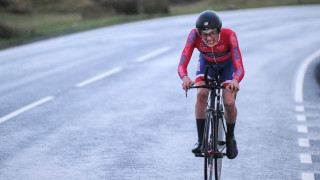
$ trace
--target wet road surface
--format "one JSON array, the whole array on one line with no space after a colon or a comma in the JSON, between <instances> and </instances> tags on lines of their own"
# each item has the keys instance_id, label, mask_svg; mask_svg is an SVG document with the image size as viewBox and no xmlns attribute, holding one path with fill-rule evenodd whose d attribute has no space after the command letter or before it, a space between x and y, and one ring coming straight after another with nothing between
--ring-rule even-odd
<instances>
[{"instance_id":1,"label":"wet road surface","mask_svg":"<svg viewBox=\"0 0 320 180\"><path fill-rule=\"evenodd\" d=\"M190 90L186 99L177 72L177 67L188 33L194 26L197 15L184 16L145 21L98 29L39 42L6 50L0 52L0 145L0 179L78 179L106 179L110 180L127 179L149 180L154 179L203 179L203 158L194 158L191 149L197 138L194 114L195 90ZM238 118L235 131L239 150L239 156L233 160L223 159L223 180L257 180L284 179L297 180L320 179L320 113L319 88L312 75L314 64L320 61L318 57L309 65L304 78L303 102L295 101L297 75L302 62L320 49L320 6L300 6L220 12L224 27L230 28L237 33L246 74L240 85L241 89L237 98ZM195 49L188 71L191 77L195 78L198 53Z\"/></svg>"}]
</instances>

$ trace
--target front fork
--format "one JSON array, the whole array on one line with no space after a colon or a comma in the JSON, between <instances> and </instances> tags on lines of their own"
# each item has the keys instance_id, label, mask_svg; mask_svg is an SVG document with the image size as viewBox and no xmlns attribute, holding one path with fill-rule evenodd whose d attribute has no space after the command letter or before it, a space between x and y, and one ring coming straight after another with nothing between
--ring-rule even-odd
<instances>
[{"instance_id":1,"label":"front fork","mask_svg":"<svg viewBox=\"0 0 320 180\"><path fill-rule=\"evenodd\" d=\"M212 141L215 139L211 137L216 133L215 136L217 136L217 132L214 131L214 126L215 124L214 119L222 118L224 117L217 117L220 116L224 116L223 108L220 101L221 101L221 93L220 95L221 90L219 88L216 93L214 90L210 92L210 107L211 108L207 109L207 114L208 114L206 119L204 133L203 142L201 147L201 151L204 155L204 156L208 157L212 154L213 154L215 158L221 158L226 154L221 152L220 152L217 147L210 148L210 146L213 146ZM224 145L226 143L224 142L218 142L214 144ZM211 123L211 127L210 132L211 130L210 137L209 136L209 124L207 123ZM215 106L221 113L218 114L217 110L214 109ZM207 138L210 138L209 142ZM215 101L216 99L216 103L215 105Z\"/></svg>"}]
</instances>

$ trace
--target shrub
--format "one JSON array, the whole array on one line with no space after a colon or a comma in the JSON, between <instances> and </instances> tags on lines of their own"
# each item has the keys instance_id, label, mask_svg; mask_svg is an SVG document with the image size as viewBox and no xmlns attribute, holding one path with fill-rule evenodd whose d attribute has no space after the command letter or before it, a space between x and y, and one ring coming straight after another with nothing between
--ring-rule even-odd
<instances>
[{"instance_id":1,"label":"shrub","mask_svg":"<svg viewBox=\"0 0 320 180\"><path fill-rule=\"evenodd\" d=\"M187 4L192 3L199 2L199 0L169 0L169 3L172 4Z\"/></svg>"},{"instance_id":2,"label":"shrub","mask_svg":"<svg viewBox=\"0 0 320 180\"><path fill-rule=\"evenodd\" d=\"M168 0L118 0L93 0L98 4L99 4L104 7L104 9L111 11L113 10L116 14L123 14L128 15L144 13L148 14L167 13L169 12L169 5Z\"/></svg>"},{"instance_id":3,"label":"shrub","mask_svg":"<svg viewBox=\"0 0 320 180\"><path fill-rule=\"evenodd\" d=\"M101 4L101 5L107 9L112 8L118 14L124 14L128 15L137 14L139 13L139 4L138 0L120 0L122 1L116 0L97 0L97 2Z\"/></svg>"},{"instance_id":4,"label":"shrub","mask_svg":"<svg viewBox=\"0 0 320 180\"><path fill-rule=\"evenodd\" d=\"M7 0L0 0L0 7L4 7L5 8L9 7L9 6L11 3L11 1Z\"/></svg>"},{"instance_id":5,"label":"shrub","mask_svg":"<svg viewBox=\"0 0 320 180\"><path fill-rule=\"evenodd\" d=\"M32 6L29 6L29 1L25 1L11 0L0 0L0 6L2 11L8 12L16 14L24 14L31 13Z\"/></svg>"},{"instance_id":6,"label":"shrub","mask_svg":"<svg viewBox=\"0 0 320 180\"><path fill-rule=\"evenodd\" d=\"M10 27L4 24L0 24L0 38L7 39L8 39L12 38L21 34L21 31L17 29Z\"/></svg>"},{"instance_id":7,"label":"shrub","mask_svg":"<svg viewBox=\"0 0 320 180\"><path fill-rule=\"evenodd\" d=\"M151 14L168 13L169 13L169 4L167 0L160 0L154 1L146 0L142 0L140 1L141 5L142 13Z\"/></svg>"}]
</instances>

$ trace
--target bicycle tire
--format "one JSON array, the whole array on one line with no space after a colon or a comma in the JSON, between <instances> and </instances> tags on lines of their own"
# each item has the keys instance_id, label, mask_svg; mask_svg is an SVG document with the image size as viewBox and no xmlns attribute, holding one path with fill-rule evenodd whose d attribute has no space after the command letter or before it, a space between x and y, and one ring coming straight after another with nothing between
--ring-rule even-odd
<instances>
[{"instance_id":1,"label":"bicycle tire","mask_svg":"<svg viewBox=\"0 0 320 180\"><path fill-rule=\"evenodd\" d=\"M205 176L205 180L212 180L215 175L213 174L215 174L213 168L214 170L213 166L214 168L214 159L213 155L212 155L205 157L205 164L204 162L206 171L205 174L206 172Z\"/></svg>"},{"instance_id":2,"label":"bicycle tire","mask_svg":"<svg viewBox=\"0 0 320 180\"><path fill-rule=\"evenodd\" d=\"M216 131L215 148L217 149L214 149L218 151L222 154L225 148L225 132L223 114L223 109L221 105L218 106L220 106L219 109L217 113L217 119L215 127ZM215 180L219 180L221 179L222 161L222 157L215 157L214 160L215 165L214 166L215 176Z\"/></svg>"},{"instance_id":3,"label":"bicycle tire","mask_svg":"<svg viewBox=\"0 0 320 180\"><path fill-rule=\"evenodd\" d=\"M212 113L210 112L207 113L205 128L204 137L203 136L204 144L204 151L208 151L208 150L212 151L213 149L213 145L212 126ZM204 179L207 180L212 180L212 179L214 175L214 167L213 169L214 163L214 159L213 154L210 154L204 153Z\"/></svg>"}]
</instances>

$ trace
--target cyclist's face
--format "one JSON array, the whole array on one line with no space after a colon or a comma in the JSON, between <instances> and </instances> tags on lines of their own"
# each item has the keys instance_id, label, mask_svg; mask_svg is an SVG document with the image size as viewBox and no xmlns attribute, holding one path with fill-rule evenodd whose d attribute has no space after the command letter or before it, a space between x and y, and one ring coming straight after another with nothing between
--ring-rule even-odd
<instances>
[{"instance_id":1,"label":"cyclist's face","mask_svg":"<svg viewBox=\"0 0 320 180\"><path fill-rule=\"evenodd\" d=\"M217 29L212 29L214 30L210 30L202 31L200 36L201 36L202 39L206 44L207 45L210 47L212 47L216 45L218 43L219 39L219 33L217 33Z\"/></svg>"}]
</instances>

